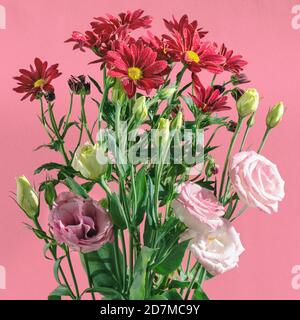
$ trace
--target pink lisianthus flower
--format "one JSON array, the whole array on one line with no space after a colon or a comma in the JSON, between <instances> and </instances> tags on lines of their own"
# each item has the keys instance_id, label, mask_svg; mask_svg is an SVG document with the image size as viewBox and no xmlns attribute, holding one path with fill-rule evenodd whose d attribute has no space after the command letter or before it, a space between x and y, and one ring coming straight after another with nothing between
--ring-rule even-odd
<instances>
[{"instance_id":1,"label":"pink lisianthus flower","mask_svg":"<svg viewBox=\"0 0 300 320\"><path fill-rule=\"evenodd\" d=\"M256 207L267 213L278 212L278 202L283 200L285 194L284 191L284 182L281 177L276 165L263 156L253 151L244 151L246 152L241 152L234 155L231 161L230 171L229 172L234 188L242 202L250 207Z\"/></svg>"},{"instance_id":2,"label":"pink lisianthus flower","mask_svg":"<svg viewBox=\"0 0 300 320\"><path fill-rule=\"evenodd\" d=\"M173 201L172 206L174 210L175 215L184 223L190 228L196 231L201 232L204 223L213 229L217 228L222 222L219 218L225 214L225 208L219 203L214 195L211 191L191 182L186 182L181 185L178 190L179 194L178 198Z\"/></svg>"},{"instance_id":3,"label":"pink lisianthus flower","mask_svg":"<svg viewBox=\"0 0 300 320\"><path fill-rule=\"evenodd\" d=\"M52 209L49 216L49 224L55 238L60 243L64 243L71 247L73 250L85 253L95 251L97 250L106 243L113 241L113 225L106 211L95 201L91 199L84 199L70 192L64 192L58 196Z\"/></svg>"}]
</instances>

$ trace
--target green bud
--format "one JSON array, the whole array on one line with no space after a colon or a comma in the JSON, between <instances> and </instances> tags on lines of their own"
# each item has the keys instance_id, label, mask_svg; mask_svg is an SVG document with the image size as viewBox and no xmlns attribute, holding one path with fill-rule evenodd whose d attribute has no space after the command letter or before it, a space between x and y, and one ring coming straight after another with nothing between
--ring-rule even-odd
<instances>
[{"instance_id":1,"label":"green bud","mask_svg":"<svg viewBox=\"0 0 300 320\"><path fill-rule=\"evenodd\" d=\"M124 89L119 79L116 79L114 85L112 89L112 101L115 105L117 102L121 105L125 102L126 98L127 97Z\"/></svg>"},{"instance_id":2,"label":"green bud","mask_svg":"<svg viewBox=\"0 0 300 320\"><path fill-rule=\"evenodd\" d=\"M266 119L266 124L269 129L276 127L278 125L282 118L284 113L284 107L283 102L280 102L274 106L273 107L268 113Z\"/></svg>"},{"instance_id":3,"label":"green bud","mask_svg":"<svg viewBox=\"0 0 300 320\"><path fill-rule=\"evenodd\" d=\"M45 201L48 205L51 208L57 196L56 192L55 187L52 181L48 181L50 182L46 183L44 194Z\"/></svg>"},{"instance_id":4,"label":"green bud","mask_svg":"<svg viewBox=\"0 0 300 320\"><path fill-rule=\"evenodd\" d=\"M173 88L165 88L161 89L158 93L158 96L160 100L164 100L169 98L175 93L176 89L177 88L171 87Z\"/></svg>"},{"instance_id":5,"label":"green bud","mask_svg":"<svg viewBox=\"0 0 300 320\"><path fill-rule=\"evenodd\" d=\"M216 166L215 159L213 157L209 156L207 160L207 163L205 169L205 173L207 177L208 178L209 178L213 175L217 174L219 170L219 168L217 164Z\"/></svg>"},{"instance_id":6,"label":"green bud","mask_svg":"<svg viewBox=\"0 0 300 320\"><path fill-rule=\"evenodd\" d=\"M135 116L136 121L141 122L145 121L148 115L148 111L146 105L146 98L145 96L141 96L137 99L136 100L132 110L133 112L134 118Z\"/></svg>"},{"instance_id":7,"label":"green bud","mask_svg":"<svg viewBox=\"0 0 300 320\"><path fill-rule=\"evenodd\" d=\"M254 115L253 113L251 117L250 116L247 122L247 126L251 128L253 125L254 127L255 122Z\"/></svg>"},{"instance_id":8,"label":"green bud","mask_svg":"<svg viewBox=\"0 0 300 320\"><path fill-rule=\"evenodd\" d=\"M18 204L23 210L30 219L32 219L38 216L39 212L39 200L38 196L36 192L31 185L27 178L24 175L19 177L16 180L16 199Z\"/></svg>"},{"instance_id":9,"label":"green bud","mask_svg":"<svg viewBox=\"0 0 300 320\"><path fill-rule=\"evenodd\" d=\"M259 102L259 95L256 89L249 89L245 91L245 93L238 99L237 104L237 109L240 117L244 118L245 117L253 113L257 110Z\"/></svg>"},{"instance_id":10,"label":"green bud","mask_svg":"<svg viewBox=\"0 0 300 320\"><path fill-rule=\"evenodd\" d=\"M181 129L183 124L183 114L182 112L178 112L175 118L172 120L171 125L171 130Z\"/></svg>"},{"instance_id":11,"label":"green bud","mask_svg":"<svg viewBox=\"0 0 300 320\"><path fill-rule=\"evenodd\" d=\"M104 153L100 146L97 144L93 145L87 142L85 145L79 147L76 152L72 164L72 166L75 170L80 172L84 177L88 179L95 180L99 179L101 175L105 173L107 169L107 163L101 162L97 159L103 159Z\"/></svg>"},{"instance_id":12,"label":"green bud","mask_svg":"<svg viewBox=\"0 0 300 320\"><path fill-rule=\"evenodd\" d=\"M169 120L164 118L160 118L159 121L157 130L156 143L158 146L159 144L159 140L161 141L161 145L163 146L166 145L169 139L170 133L170 122Z\"/></svg>"}]
</instances>

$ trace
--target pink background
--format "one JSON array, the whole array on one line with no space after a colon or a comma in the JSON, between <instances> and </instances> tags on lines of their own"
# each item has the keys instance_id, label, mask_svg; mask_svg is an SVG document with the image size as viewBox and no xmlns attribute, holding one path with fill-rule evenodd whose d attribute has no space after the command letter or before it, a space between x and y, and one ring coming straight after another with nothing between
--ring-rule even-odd
<instances>
[{"instance_id":1,"label":"pink background","mask_svg":"<svg viewBox=\"0 0 300 320\"><path fill-rule=\"evenodd\" d=\"M255 210L250 210L236 222L236 227L240 233L246 252L241 256L239 268L206 282L204 287L211 299L300 299L300 290L294 290L291 285L292 277L291 270L294 265L300 264L300 245L299 232L300 228L299 199L299 144L298 140L300 117L299 99L300 49L300 30L295 30L291 27L292 7L300 1L278 0L220 0L122 1L87 0L83 1L51 0L0 0L0 4L6 6L7 18L7 29L0 31L1 54L0 65L0 118L1 174L0 265L5 266L7 274L7 290L0 290L0 299L44 299L56 285L52 273L52 263L42 257L42 244L21 223L27 221L9 197L11 191L15 190L14 177L25 173L31 180L34 169L42 163L59 159L56 155L46 150L33 152L35 147L47 141L43 131L37 120L38 104L28 102L20 103L20 97L11 90L15 83L12 78L20 67L27 67L36 55L52 63L59 62L63 75L55 83L57 90L57 112L62 115L68 104L68 96L65 84L70 74L88 73L98 77L97 67L87 65L93 56L72 52L71 46L63 43L72 30L85 30L92 17L110 13L115 14L123 10L141 8L155 18L153 31L161 33L163 26L160 18L186 13L199 20L200 25L209 30L209 39L225 43L237 52L241 52L249 63L245 70L262 97L256 121L256 129L251 133L248 144L256 148L263 134L265 114L269 106L280 100L284 101L287 108L283 123L272 133L263 153L277 164L286 183L286 198L280 206L279 213L269 216ZM95 114L95 106L90 104L90 118ZM47 211L40 216L43 223L47 222ZM227 145L229 137L218 142Z\"/></svg>"}]
</instances>

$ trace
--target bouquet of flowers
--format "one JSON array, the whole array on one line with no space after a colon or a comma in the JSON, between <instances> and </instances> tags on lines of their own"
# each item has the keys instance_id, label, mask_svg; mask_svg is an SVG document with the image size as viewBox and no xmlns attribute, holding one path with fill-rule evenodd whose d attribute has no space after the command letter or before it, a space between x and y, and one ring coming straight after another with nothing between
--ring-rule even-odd
<instances>
[{"instance_id":1,"label":"bouquet of flowers","mask_svg":"<svg viewBox=\"0 0 300 320\"><path fill-rule=\"evenodd\" d=\"M90 29L84 33L75 31L67 42L72 42L75 49L92 52L97 57L94 62L104 76L99 80L82 75L69 78L70 107L60 120L55 113L55 95L54 80L61 75L56 64L50 66L39 58L35 59L29 70L21 68L15 91L40 104L39 119L50 142L43 146L60 153L63 161L45 163L35 170L35 174L48 173L36 190L24 175L17 178L16 202L30 220L29 228L45 243L44 255L53 261L57 288L49 294L49 300L64 297L78 300L87 294L93 299L102 297L106 299L209 299L202 288L202 282L236 267L244 249L233 223L249 206L270 214L277 211L279 202L284 198L284 183L275 164L260 154L271 130L279 124L285 111L281 101L267 111L266 130L257 151L244 150L246 139L252 127L259 102L259 95L256 89L240 88L249 81L242 71L247 62L226 47L207 40L207 33L184 14L180 19L164 20L167 31L160 37L148 31L142 36L134 36L135 30L150 29L152 19L141 10L94 18ZM213 144L216 134L223 129L229 136L228 149L223 163L220 167L212 154L217 147ZM75 254L79 254L88 284L88 288L79 288L77 278L80 271L73 267L72 260ZM39 219L42 196L49 209L47 227L41 226ZM87 120L86 102L95 103L98 117L91 123ZM232 104L236 110L236 121L219 114L231 108ZM81 109L79 120L74 116L73 103L78 99ZM201 75L205 72L213 74L210 83L205 85ZM103 189L97 198L90 196L96 186ZM73 147L67 148L65 142L71 131ZM58 188L64 188L64 192L57 192ZM226 79L221 82L220 73Z\"/></svg>"}]
</instances>

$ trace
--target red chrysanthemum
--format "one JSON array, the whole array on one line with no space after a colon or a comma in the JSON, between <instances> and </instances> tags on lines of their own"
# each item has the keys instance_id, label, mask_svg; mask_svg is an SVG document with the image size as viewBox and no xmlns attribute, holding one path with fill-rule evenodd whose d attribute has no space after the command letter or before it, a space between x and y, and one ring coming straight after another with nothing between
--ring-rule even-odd
<instances>
[{"instance_id":1,"label":"red chrysanthemum","mask_svg":"<svg viewBox=\"0 0 300 320\"><path fill-rule=\"evenodd\" d=\"M248 64L245 60L242 59L242 55L233 55L233 51L232 50L228 50L224 44L223 43L220 49L219 54L223 56L226 60L224 64L223 65L224 70L237 74L238 74L242 71L244 66Z\"/></svg>"},{"instance_id":2,"label":"red chrysanthemum","mask_svg":"<svg viewBox=\"0 0 300 320\"><path fill-rule=\"evenodd\" d=\"M164 60L169 61L171 60L170 54L169 56L168 51L164 39L160 38L149 31L146 32L148 33L140 38L145 44L146 45L150 47L153 51L157 52L159 61L160 60Z\"/></svg>"},{"instance_id":3,"label":"red chrysanthemum","mask_svg":"<svg viewBox=\"0 0 300 320\"><path fill-rule=\"evenodd\" d=\"M112 77L120 78L124 88L130 98L134 96L137 88L146 91L148 95L153 88L157 88L164 83L163 74L167 67L167 61L157 60L157 53L150 48L144 46L142 42L137 42L139 43L129 45L125 43L122 43L117 51L109 51L106 57L107 65L109 69L108 75Z\"/></svg>"},{"instance_id":4,"label":"red chrysanthemum","mask_svg":"<svg viewBox=\"0 0 300 320\"><path fill-rule=\"evenodd\" d=\"M216 74L222 72L223 70L222 64L226 61L223 56L216 52L216 47L209 42L202 42L196 22L188 23L187 17L186 19L181 19L179 23L174 23L170 25L170 22L167 23L167 28L171 30L172 36L163 34L163 39L165 40L167 53L171 56L173 61L182 61L193 72L198 72L204 69Z\"/></svg>"},{"instance_id":5,"label":"red chrysanthemum","mask_svg":"<svg viewBox=\"0 0 300 320\"><path fill-rule=\"evenodd\" d=\"M193 95L189 95L192 97L193 101L198 108L204 113L211 113L226 110L231 109L227 104L227 96L222 96L219 90L209 86L205 88L200 81L199 78L194 75L193 74L193 78L195 86L194 90L195 94Z\"/></svg>"},{"instance_id":6,"label":"red chrysanthemum","mask_svg":"<svg viewBox=\"0 0 300 320\"><path fill-rule=\"evenodd\" d=\"M169 21L165 19L163 19L166 27L172 34L175 31L179 32L182 36L184 36L183 32L186 28L192 32L197 32L201 40L208 32L207 31L203 31L203 28L198 28L198 22L195 20L191 22L190 23L187 15L183 15L179 21L180 22L178 22L173 15L173 21Z\"/></svg>"},{"instance_id":7,"label":"red chrysanthemum","mask_svg":"<svg viewBox=\"0 0 300 320\"><path fill-rule=\"evenodd\" d=\"M143 16L144 10L139 9L132 12L128 11L125 13L121 13L116 17L112 15L107 15L107 17L98 17L94 19L97 20L91 23L93 30L96 34L102 34L104 33L110 35L121 32L125 30L128 31L132 31L141 28L147 28L151 27L152 17L147 15Z\"/></svg>"},{"instance_id":8,"label":"red chrysanthemum","mask_svg":"<svg viewBox=\"0 0 300 320\"><path fill-rule=\"evenodd\" d=\"M18 87L14 88L13 90L19 93L25 93L21 100L23 100L30 96L30 100L32 101L41 93L47 93L54 92L54 88L51 84L52 80L60 76L62 74L58 70L58 64L53 65L48 68L48 62L42 62L39 58L35 58L34 62L35 68L30 64L30 70L22 69L18 70L22 75L13 78L18 81Z\"/></svg>"}]
</instances>

